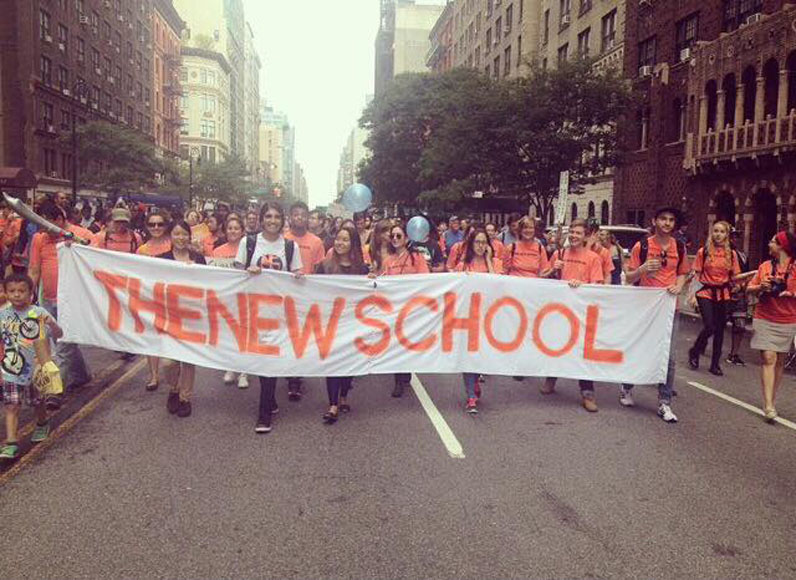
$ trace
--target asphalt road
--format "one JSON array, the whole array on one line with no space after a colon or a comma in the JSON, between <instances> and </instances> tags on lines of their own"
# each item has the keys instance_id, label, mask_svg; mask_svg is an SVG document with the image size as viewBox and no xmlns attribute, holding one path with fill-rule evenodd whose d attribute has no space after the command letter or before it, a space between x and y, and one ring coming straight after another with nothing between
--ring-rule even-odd
<instances>
[{"instance_id":1,"label":"asphalt road","mask_svg":"<svg viewBox=\"0 0 796 580\"><path fill-rule=\"evenodd\" d=\"M703 372L681 371L678 376L677 425L667 425L655 416L655 389L637 389L635 409L621 408L615 385L598 385L599 413L589 414L579 407L576 383L560 380L557 395L542 397L536 379L487 378L480 413L475 419L463 413L463 389L460 376L419 376L462 448L465 458L451 458L414 392L399 400L390 398L391 377L358 378L351 396L352 413L331 427L321 424L326 388L320 379L307 380L305 400L290 404L281 380L273 432L263 437L253 434L258 390L223 385L218 371L199 371L192 418L179 419L165 412L166 390L145 393L143 373L123 384L64 436L0 487L0 515L6 538L0 561L0 577L7 578L658 578L796 578L796 431L782 425L768 426L758 416L686 384L697 381L759 406L758 369L726 367L723 381ZM789 374L778 405L781 415L796 420L796 394ZM695 329L685 324L680 361Z\"/></svg>"}]
</instances>

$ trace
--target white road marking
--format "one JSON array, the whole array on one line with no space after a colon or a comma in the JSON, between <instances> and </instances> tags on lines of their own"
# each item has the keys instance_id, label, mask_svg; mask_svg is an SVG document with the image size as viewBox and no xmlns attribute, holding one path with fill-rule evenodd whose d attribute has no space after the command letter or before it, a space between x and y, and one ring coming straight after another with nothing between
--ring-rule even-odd
<instances>
[{"instance_id":1,"label":"white road marking","mask_svg":"<svg viewBox=\"0 0 796 580\"><path fill-rule=\"evenodd\" d=\"M450 456L454 458L465 458L462 446L433 402L416 374L412 374L411 385L418 399L439 435Z\"/></svg>"},{"instance_id":2,"label":"white road marking","mask_svg":"<svg viewBox=\"0 0 796 580\"><path fill-rule=\"evenodd\" d=\"M696 382L688 382L689 385L726 401L734 404L746 410L761 416L766 416L763 410L726 394ZM791 429L796 430L796 423L780 417L776 417L775 422Z\"/></svg>"}]
</instances>

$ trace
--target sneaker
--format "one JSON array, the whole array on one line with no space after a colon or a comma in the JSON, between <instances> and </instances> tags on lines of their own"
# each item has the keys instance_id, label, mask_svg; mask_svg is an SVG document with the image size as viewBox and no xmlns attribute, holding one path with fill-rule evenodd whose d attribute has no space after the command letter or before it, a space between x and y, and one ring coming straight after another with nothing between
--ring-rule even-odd
<instances>
[{"instance_id":1,"label":"sneaker","mask_svg":"<svg viewBox=\"0 0 796 580\"><path fill-rule=\"evenodd\" d=\"M15 443L9 443L0 448L0 459L4 460L8 460L15 459L19 454L19 446Z\"/></svg>"},{"instance_id":2,"label":"sneaker","mask_svg":"<svg viewBox=\"0 0 796 580\"><path fill-rule=\"evenodd\" d=\"M241 373L238 379L238 383L237 384L239 389L245 389L249 387L248 375Z\"/></svg>"},{"instance_id":3,"label":"sneaker","mask_svg":"<svg viewBox=\"0 0 796 580\"><path fill-rule=\"evenodd\" d=\"M553 384L549 384L546 380L539 388L541 394L546 395L550 395L555 393L555 385Z\"/></svg>"},{"instance_id":4,"label":"sneaker","mask_svg":"<svg viewBox=\"0 0 796 580\"><path fill-rule=\"evenodd\" d=\"M478 413L477 404L477 399L475 398L468 398L466 406L466 412L471 415L476 414Z\"/></svg>"},{"instance_id":5,"label":"sneaker","mask_svg":"<svg viewBox=\"0 0 796 580\"><path fill-rule=\"evenodd\" d=\"M660 403L658 409L658 414L665 422L670 423L676 423L678 420L677 416L674 414L669 404L664 403Z\"/></svg>"},{"instance_id":6,"label":"sneaker","mask_svg":"<svg viewBox=\"0 0 796 580\"><path fill-rule=\"evenodd\" d=\"M234 375L235 373L231 371L226 371L224 374L223 378L223 382L226 384L232 384L234 381Z\"/></svg>"},{"instance_id":7,"label":"sneaker","mask_svg":"<svg viewBox=\"0 0 796 580\"><path fill-rule=\"evenodd\" d=\"M170 414L175 414L178 410L180 405L179 394L175 392L170 392L168 396L167 403L167 409Z\"/></svg>"},{"instance_id":8,"label":"sneaker","mask_svg":"<svg viewBox=\"0 0 796 580\"><path fill-rule=\"evenodd\" d=\"M255 427L255 433L261 434L265 434L271 432L272 428L270 423L266 423L262 421L258 421Z\"/></svg>"},{"instance_id":9,"label":"sneaker","mask_svg":"<svg viewBox=\"0 0 796 580\"><path fill-rule=\"evenodd\" d=\"M35 428L31 437L31 443L39 443L47 439L49 435L50 431L50 427L49 422L42 425L37 424Z\"/></svg>"},{"instance_id":10,"label":"sneaker","mask_svg":"<svg viewBox=\"0 0 796 580\"><path fill-rule=\"evenodd\" d=\"M45 399L45 408L50 411L56 411L60 409L62 405L62 399L60 395L48 395Z\"/></svg>"},{"instance_id":11,"label":"sneaker","mask_svg":"<svg viewBox=\"0 0 796 580\"><path fill-rule=\"evenodd\" d=\"M589 412L594 413L598 411L598 407L595 399L593 395L589 396L582 396L582 404L583 408Z\"/></svg>"},{"instance_id":12,"label":"sneaker","mask_svg":"<svg viewBox=\"0 0 796 580\"><path fill-rule=\"evenodd\" d=\"M272 407L271 413L272 415L280 413L279 412L279 408L277 404L273 404Z\"/></svg>"},{"instance_id":13,"label":"sneaker","mask_svg":"<svg viewBox=\"0 0 796 580\"><path fill-rule=\"evenodd\" d=\"M699 368L699 361L700 355L695 352L692 347L688 352L688 357L689 365L691 369L696 370Z\"/></svg>"},{"instance_id":14,"label":"sneaker","mask_svg":"<svg viewBox=\"0 0 796 580\"><path fill-rule=\"evenodd\" d=\"M183 418L190 416L192 411L191 404L189 401L184 401L180 400L178 409L176 413L177 416Z\"/></svg>"},{"instance_id":15,"label":"sneaker","mask_svg":"<svg viewBox=\"0 0 796 580\"><path fill-rule=\"evenodd\" d=\"M627 389L624 387L620 387L620 396L619 401L622 406L629 407L634 407L634 400L632 394L632 389Z\"/></svg>"},{"instance_id":16,"label":"sneaker","mask_svg":"<svg viewBox=\"0 0 796 580\"><path fill-rule=\"evenodd\" d=\"M717 365L712 365L709 369L709 373L715 376L723 376L724 374L721 368Z\"/></svg>"},{"instance_id":17,"label":"sneaker","mask_svg":"<svg viewBox=\"0 0 796 580\"><path fill-rule=\"evenodd\" d=\"M726 362L733 365L745 367L745 362L739 357L740 356L736 354L729 356L726 360Z\"/></svg>"}]
</instances>

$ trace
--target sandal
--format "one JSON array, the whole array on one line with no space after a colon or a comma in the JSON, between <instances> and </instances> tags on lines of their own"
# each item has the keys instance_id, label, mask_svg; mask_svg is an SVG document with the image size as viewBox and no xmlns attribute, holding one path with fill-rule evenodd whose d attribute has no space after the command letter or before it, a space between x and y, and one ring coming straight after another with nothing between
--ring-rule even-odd
<instances>
[{"instance_id":1,"label":"sandal","mask_svg":"<svg viewBox=\"0 0 796 580\"><path fill-rule=\"evenodd\" d=\"M345 403L343 403L339 405L339 411L347 413L351 411L351 406Z\"/></svg>"},{"instance_id":2,"label":"sandal","mask_svg":"<svg viewBox=\"0 0 796 580\"><path fill-rule=\"evenodd\" d=\"M147 391L153 391L157 390L159 386L159 382L157 381L151 381L147 383L145 387Z\"/></svg>"},{"instance_id":3,"label":"sandal","mask_svg":"<svg viewBox=\"0 0 796 580\"><path fill-rule=\"evenodd\" d=\"M333 424L337 421L338 417L338 413L326 412L323 416L323 421L327 424Z\"/></svg>"}]
</instances>

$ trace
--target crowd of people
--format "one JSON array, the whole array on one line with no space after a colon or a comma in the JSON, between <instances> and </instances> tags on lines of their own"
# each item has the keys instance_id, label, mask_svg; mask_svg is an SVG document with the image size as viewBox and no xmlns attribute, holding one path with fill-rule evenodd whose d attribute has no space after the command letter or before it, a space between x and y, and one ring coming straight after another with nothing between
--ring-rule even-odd
<instances>
[{"instance_id":1,"label":"crowd of people","mask_svg":"<svg viewBox=\"0 0 796 580\"><path fill-rule=\"evenodd\" d=\"M593 220L573 220L562 239L561 230L545 232L533 217L511 214L504 227L454 215L429 228L423 239L410 239L404 219L364 212L347 219L329 216L298 201L286 210L273 201L238 211L221 202L211 211L181 211L121 204L108 208L72 205L64 193L37 205L36 212L83 242L103 249L195 264L237 268L258 276L265 270L285 270L297 276L312 275L393 276L453 272L558 279L577 289L581 284L630 285L664 288L674 296L693 288L689 301L698 307L705 325L687 358L695 370L712 336L711 373L719 376L725 324L731 317L733 345L727 362L743 365L738 353L746 322L747 294L760 298L754 315L752 348L761 351L761 376L765 416L769 420L776 418L775 395L782 381L784 362L796 335L796 276L792 276L796 242L793 235L782 231L770 241L770 257L756 271L747 273L746 258L732 239L732 228L725 222L717 222L691 265L685 244L675 236L681 217L675 208L662 208L655 213L650 233L626 252L612 235ZM56 363L67 389L78 388L91 379L78 345L56 340L51 361L41 345L61 336L57 323L58 261L56 246L63 238L3 209L0 213L4 280L0 324L4 354L2 371L7 440L0 452L0 458L13 459L18 454L17 419L23 401L37 408L37 427L32 441L42 441L48 436L47 407L57 407L58 400L43 400L32 384L35 366ZM148 357L147 391L157 391L162 381L169 384L167 410L178 417L189 417L196 370L191 364ZM327 377L328 407L321 419L329 425L351 409L349 398L353 377ZM658 415L668 423L678 422L672 408L677 320L675 316L666 380L658 386ZM272 415L278 412L275 377L261 377L256 433L271 432ZM465 412L476 415L484 377L474 373L464 373ZM583 409L598 412L593 381L579 381ZM411 380L410 372L395 374L392 396L402 397ZM288 400L300 401L304 391L301 377L287 379ZM250 377L227 371L222 380L247 389ZM633 406L633 384L618 386L621 405ZM556 378L548 377L539 388L543 395L555 394Z\"/></svg>"}]
</instances>

